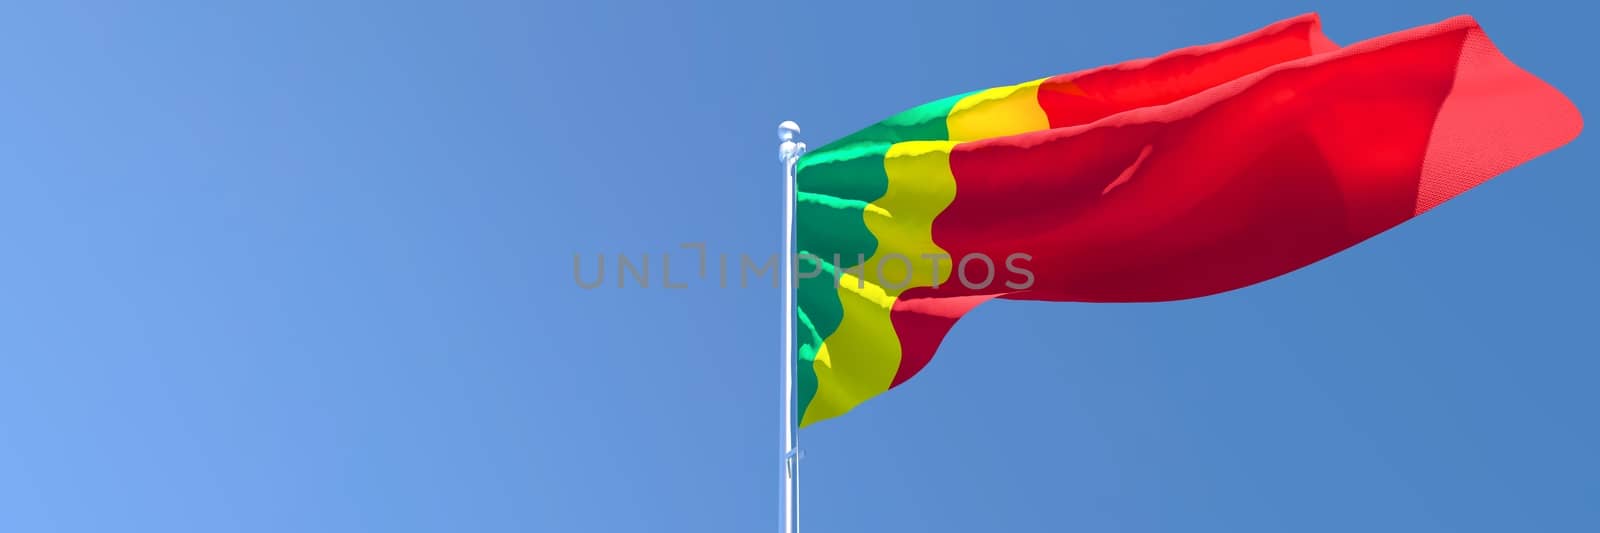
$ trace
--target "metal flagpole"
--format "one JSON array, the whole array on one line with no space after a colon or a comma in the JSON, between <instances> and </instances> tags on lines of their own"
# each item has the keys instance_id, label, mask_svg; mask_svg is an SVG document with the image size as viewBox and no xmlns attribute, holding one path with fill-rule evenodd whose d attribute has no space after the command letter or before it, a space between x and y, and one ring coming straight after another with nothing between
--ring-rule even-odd
<instances>
[{"instance_id":1,"label":"metal flagpole","mask_svg":"<svg viewBox=\"0 0 1600 533\"><path fill-rule=\"evenodd\" d=\"M784 248L782 254L781 276L783 312L782 383L782 426L781 464L783 533L799 533L799 463L801 458L795 416L795 348L794 329L796 321L794 298L795 294L794 277L796 184L795 179L797 160L805 153L806 145L798 140L799 127L794 121L784 121L779 125L780 155L785 171Z\"/></svg>"}]
</instances>

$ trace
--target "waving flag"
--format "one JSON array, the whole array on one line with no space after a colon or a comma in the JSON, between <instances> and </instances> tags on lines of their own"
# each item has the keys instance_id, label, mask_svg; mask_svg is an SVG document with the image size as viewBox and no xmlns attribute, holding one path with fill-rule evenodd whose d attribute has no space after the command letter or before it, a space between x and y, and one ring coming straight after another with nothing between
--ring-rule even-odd
<instances>
[{"instance_id":1,"label":"waving flag","mask_svg":"<svg viewBox=\"0 0 1600 533\"><path fill-rule=\"evenodd\" d=\"M1572 139L1582 130L1580 113L1561 93L1506 60L1471 17L1459 17L1340 48L1322 35L1316 15L1304 15L1225 42L1175 51L1167 55L960 95L912 108L803 156L797 169L797 246L802 258L797 292L798 398L802 426L843 414L876 395L905 382L928 364L944 335L965 312L990 299L1098 302L1155 302L1199 297L1248 286L1298 269L1365 240Z\"/></svg>"}]
</instances>

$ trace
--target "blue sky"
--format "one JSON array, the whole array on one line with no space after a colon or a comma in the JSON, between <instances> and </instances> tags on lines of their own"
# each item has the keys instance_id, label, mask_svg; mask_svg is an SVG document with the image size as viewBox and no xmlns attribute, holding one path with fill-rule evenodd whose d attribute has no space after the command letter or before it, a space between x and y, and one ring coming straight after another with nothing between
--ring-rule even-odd
<instances>
[{"instance_id":1,"label":"blue sky","mask_svg":"<svg viewBox=\"0 0 1600 533\"><path fill-rule=\"evenodd\" d=\"M770 254L778 248L781 185L773 126L793 118L814 147L918 102L1230 37L1308 10L1322 13L1328 34L1341 44L1470 12L1509 56L1591 111L1600 92L1591 62L1593 8L1568 2L928 2L386 2L162 3L68 2L12 4L0 18L0 496L0 532L761 531L776 528L778 291L768 288L580 289L572 282L572 254L673 254L675 272L693 256L678 244L703 241L712 254ZM1600 264L1593 136L1588 135L1346 253L1266 284L1202 300L1145 306L995 302L962 320L930 367L906 386L804 433L806 531L1471 532L1600 530L1600 435L1594 326Z\"/></svg>"}]
</instances>

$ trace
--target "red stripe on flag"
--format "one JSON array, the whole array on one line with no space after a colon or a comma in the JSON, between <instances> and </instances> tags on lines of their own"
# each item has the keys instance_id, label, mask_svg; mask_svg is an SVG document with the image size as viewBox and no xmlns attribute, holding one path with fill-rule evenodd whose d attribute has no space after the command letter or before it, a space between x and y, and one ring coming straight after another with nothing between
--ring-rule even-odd
<instances>
[{"instance_id":1,"label":"red stripe on flag","mask_svg":"<svg viewBox=\"0 0 1600 533\"><path fill-rule=\"evenodd\" d=\"M1319 17L1315 14L1306 14L1279 22L1227 41L1175 50L1154 58L1141 59L1053 77L1041 84L1037 99L1054 128L1085 124L1125 110L1169 103L1271 66L1338 48L1322 32Z\"/></svg>"},{"instance_id":2,"label":"red stripe on flag","mask_svg":"<svg viewBox=\"0 0 1600 533\"><path fill-rule=\"evenodd\" d=\"M986 298L1100 302L1145 302L1193 298L1244 287L1290 272L1372 237L1512 167L1569 142L1581 130L1581 117L1566 97L1502 57L1471 18L1459 17L1275 66L1166 105L1129 110L1083 125L958 145L950 158L958 195L932 226L935 242L956 258L982 252L999 264L1012 253L1028 253L1036 282L1028 291L1014 291L999 282L976 290L956 282L904 292L892 315L903 349L897 386L923 367L958 316Z\"/></svg>"}]
</instances>

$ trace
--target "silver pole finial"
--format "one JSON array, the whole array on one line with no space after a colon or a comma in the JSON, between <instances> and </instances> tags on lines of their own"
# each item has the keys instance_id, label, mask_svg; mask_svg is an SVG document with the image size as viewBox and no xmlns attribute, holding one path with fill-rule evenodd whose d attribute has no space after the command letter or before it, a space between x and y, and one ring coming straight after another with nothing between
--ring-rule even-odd
<instances>
[{"instance_id":1,"label":"silver pole finial","mask_svg":"<svg viewBox=\"0 0 1600 533\"><path fill-rule=\"evenodd\" d=\"M802 142L797 141L800 130L798 124L793 121L782 121L778 127L778 137L780 141L780 161L792 165L796 159L806 151L806 145Z\"/></svg>"}]
</instances>

